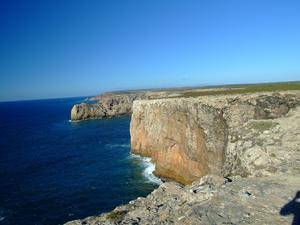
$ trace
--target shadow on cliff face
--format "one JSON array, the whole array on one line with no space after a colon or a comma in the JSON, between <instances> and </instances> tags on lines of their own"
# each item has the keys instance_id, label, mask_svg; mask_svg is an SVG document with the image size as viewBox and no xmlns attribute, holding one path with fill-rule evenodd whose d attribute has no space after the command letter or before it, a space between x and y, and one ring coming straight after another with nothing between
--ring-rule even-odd
<instances>
[{"instance_id":1,"label":"shadow on cliff face","mask_svg":"<svg viewBox=\"0 0 300 225\"><path fill-rule=\"evenodd\" d=\"M294 216L293 220L292 225L300 225L300 191L298 191L295 196L290 202L285 205L284 205L280 211L280 215L286 216L287 215L293 214Z\"/></svg>"}]
</instances>

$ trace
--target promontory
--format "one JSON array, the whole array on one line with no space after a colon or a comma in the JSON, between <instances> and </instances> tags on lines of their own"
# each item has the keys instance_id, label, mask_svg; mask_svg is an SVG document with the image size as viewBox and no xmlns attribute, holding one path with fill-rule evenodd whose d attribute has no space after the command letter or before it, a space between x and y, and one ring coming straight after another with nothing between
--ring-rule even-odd
<instances>
[{"instance_id":1,"label":"promontory","mask_svg":"<svg viewBox=\"0 0 300 225\"><path fill-rule=\"evenodd\" d=\"M130 93L100 97L100 103L80 105L74 106L72 110L72 120L76 120L92 118L101 118L131 114L130 132L131 136L131 151L136 154L150 157L155 165L155 175L163 178L164 182L159 187L146 197L133 200L125 205L119 206L110 212L80 220L70 221L67 225L96 224L300 224L300 87L293 83L289 88L274 88L268 89L272 84L263 88L243 87L233 87L206 89L146 92Z\"/></svg>"}]
</instances>

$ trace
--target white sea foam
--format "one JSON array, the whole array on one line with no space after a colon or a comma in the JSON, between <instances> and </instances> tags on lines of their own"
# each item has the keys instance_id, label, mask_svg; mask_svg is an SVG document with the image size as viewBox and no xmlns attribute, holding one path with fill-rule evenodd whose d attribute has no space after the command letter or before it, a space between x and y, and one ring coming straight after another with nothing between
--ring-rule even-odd
<instances>
[{"instance_id":1,"label":"white sea foam","mask_svg":"<svg viewBox=\"0 0 300 225\"><path fill-rule=\"evenodd\" d=\"M82 122L83 121L85 120L70 120L72 119L68 120L69 123L73 123L73 124Z\"/></svg>"},{"instance_id":2,"label":"white sea foam","mask_svg":"<svg viewBox=\"0 0 300 225\"><path fill-rule=\"evenodd\" d=\"M151 158L146 157L142 157L138 155L132 154L130 154L130 157L139 159L143 164L144 169L143 171L143 175L149 182L153 183L160 184L162 183L161 179L160 179L153 174L153 173L155 169L155 164L151 162Z\"/></svg>"},{"instance_id":3,"label":"white sea foam","mask_svg":"<svg viewBox=\"0 0 300 225\"><path fill-rule=\"evenodd\" d=\"M4 212L4 211L1 207L0 210L0 221L4 221L6 219L4 215L3 216Z\"/></svg>"},{"instance_id":4,"label":"white sea foam","mask_svg":"<svg viewBox=\"0 0 300 225\"><path fill-rule=\"evenodd\" d=\"M105 146L109 148L130 148L130 144L106 144Z\"/></svg>"}]
</instances>

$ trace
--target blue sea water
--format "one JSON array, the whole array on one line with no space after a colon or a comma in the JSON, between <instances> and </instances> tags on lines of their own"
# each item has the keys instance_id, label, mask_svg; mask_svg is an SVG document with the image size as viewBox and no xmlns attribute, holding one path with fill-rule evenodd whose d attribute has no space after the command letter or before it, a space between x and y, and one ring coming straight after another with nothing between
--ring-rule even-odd
<instances>
[{"instance_id":1,"label":"blue sea water","mask_svg":"<svg viewBox=\"0 0 300 225\"><path fill-rule=\"evenodd\" d=\"M142 158L130 156L130 150L129 117L123 117L112 119L69 122L71 106L85 98L69 98L61 99L26 101L0 103L0 224L47 225L61 224L67 221L106 212L139 196L145 196L153 190L157 185L155 178L151 176L151 164Z\"/></svg>"}]
</instances>

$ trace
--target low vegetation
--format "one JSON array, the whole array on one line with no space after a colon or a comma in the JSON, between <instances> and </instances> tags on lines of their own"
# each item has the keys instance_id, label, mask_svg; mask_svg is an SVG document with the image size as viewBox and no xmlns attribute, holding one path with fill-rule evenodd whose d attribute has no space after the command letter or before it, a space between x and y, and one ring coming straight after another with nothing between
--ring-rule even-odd
<instances>
[{"instance_id":1,"label":"low vegetation","mask_svg":"<svg viewBox=\"0 0 300 225\"><path fill-rule=\"evenodd\" d=\"M182 96L183 97L195 97L209 95L231 94L253 93L256 92L276 91L295 90L300 90L300 82L287 82L283 83L271 83L255 84L229 85L212 87L211 90L209 89L200 90L194 91L193 90L184 92Z\"/></svg>"},{"instance_id":2,"label":"low vegetation","mask_svg":"<svg viewBox=\"0 0 300 225\"><path fill-rule=\"evenodd\" d=\"M260 133L264 132L265 130L269 130L276 126L278 124L271 121L253 121L249 123L248 126L251 129L253 129L259 132Z\"/></svg>"},{"instance_id":3,"label":"low vegetation","mask_svg":"<svg viewBox=\"0 0 300 225\"><path fill-rule=\"evenodd\" d=\"M122 220L125 215L126 215L126 211L114 211L110 212L110 213L106 215L106 218L113 221L117 221Z\"/></svg>"}]
</instances>

